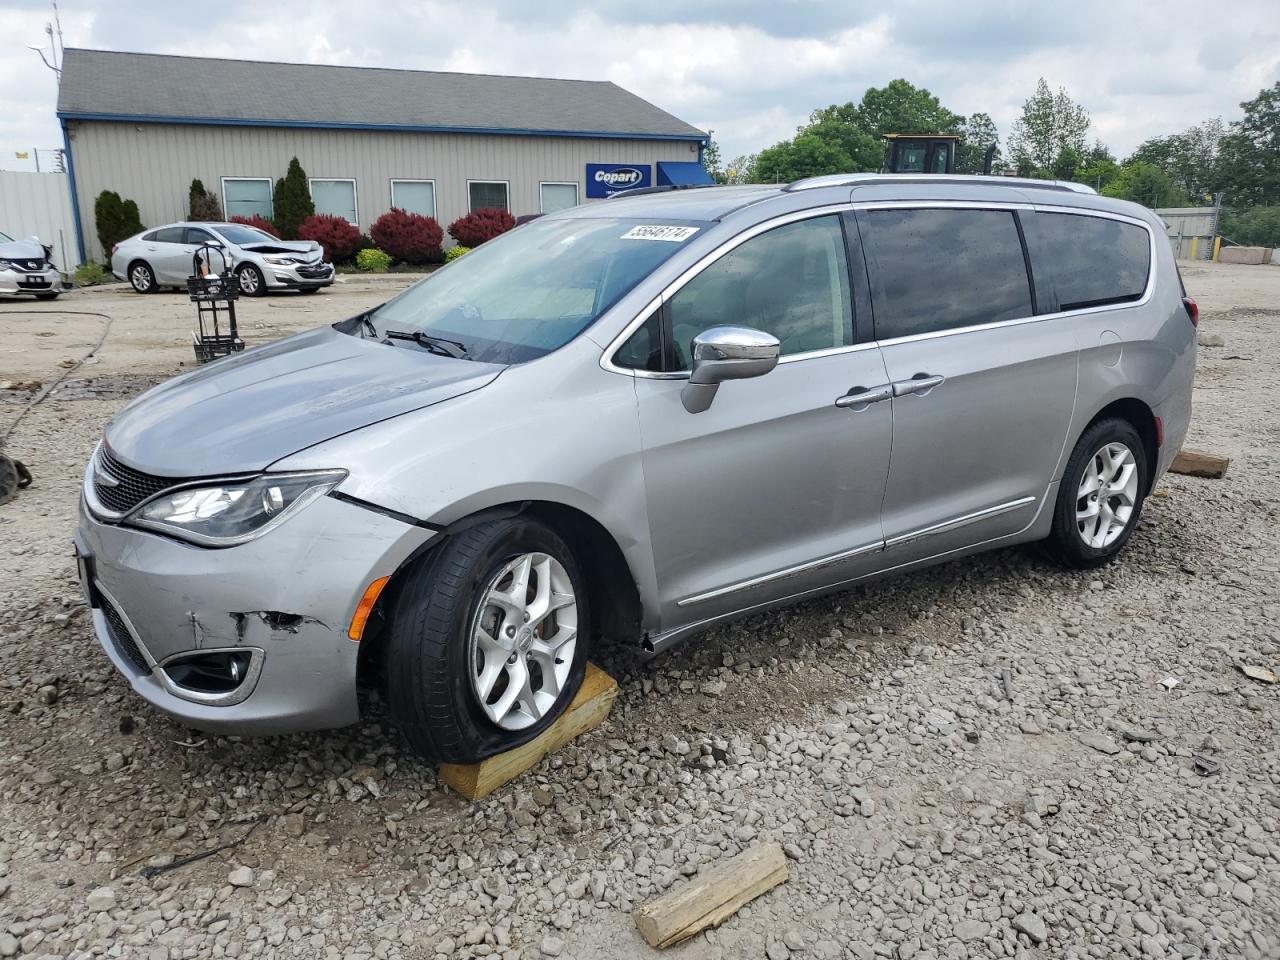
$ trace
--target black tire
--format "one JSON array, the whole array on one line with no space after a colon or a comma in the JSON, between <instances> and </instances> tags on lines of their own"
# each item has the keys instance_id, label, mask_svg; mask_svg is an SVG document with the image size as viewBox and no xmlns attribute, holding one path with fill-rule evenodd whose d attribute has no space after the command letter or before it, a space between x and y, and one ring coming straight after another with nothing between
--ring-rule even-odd
<instances>
[{"instance_id":1,"label":"black tire","mask_svg":"<svg viewBox=\"0 0 1280 960\"><path fill-rule=\"evenodd\" d=\"M1068 566L1083 569L1098 567L1112 560L1125 546L1139 522L1149 483L1150 469L1142 439L1131 423L1119 418L1108 418L1092 424L1080 438L1069 459L1058 492L1052 529L1046 545L1058 561ZM1123 530L1113 541L1103 546L1095 547L1085 542L1077 522L1078 493L1087 468L1098 452L1111 443L1123 443L1132 454L1137 468L1137 491L1133 506Z\"/></svg>"},{"instance_id":2,"label":"black tire","mask_svg":"<svg viewBox=\"0 0 1280 960\"><path fill-rule=\"evenodd\" d=\"M158 291L158 287L153 269L144 261L139 260L130 264L127 271L129 281L134 290L141 294L150 294Z\"/></svg>"},{"instance_id":3,"label":"black tire","mask_svg":"<svg viewBox=\"0 0 1280 960\"><path fill-rule=\"evenodd\" d=\"M235 272L240 284L241 291L244 295L254 297L266 295L266 282L261 270L252 264L244 264Z\"/></svg>"},{"instance_id":4,"label":"black tire","mask_svg":"<svg viewBox=\"0 0 1280 960\"><path fill-rule=\"evenodd\" d=\"M482 522L454 535L420 559L408 570L393 609L387 640L385 670L390 711L413 748L435 762L472 763L532 740L555 721L575 696L582 682L592 633L586 581L570 548L554 530L535 520L519 516ZM569 671L559 696L538 722L519 730L503 729L489 718L472 689L469 653L470 635L479 606L492 579L513 558L529 552L546 553L558 560L569 576L577 604L577 640Z\"/></svg>"},{"instance_id":5,"label":"black tire","mask_svg":"<svg viewBox=\"0 0 1280 960\"><path fill-rule=\"evenodd\" d=\"M50 292L46 293L39 293L35 295L37 300L48 301L56 300L60 294L57 292Z\"/></svg>"}]
</instances>

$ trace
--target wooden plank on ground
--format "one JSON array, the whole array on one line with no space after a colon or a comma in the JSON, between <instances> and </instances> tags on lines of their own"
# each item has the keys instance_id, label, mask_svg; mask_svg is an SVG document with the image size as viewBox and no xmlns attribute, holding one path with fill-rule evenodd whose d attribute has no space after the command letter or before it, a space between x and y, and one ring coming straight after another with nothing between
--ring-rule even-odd
<instances>
[{"instance_id":1,"label":"wooden plank on ground","mask_svg":"<svg viewBox=\"0 0 1280 960\"><path fill-rule=\"evenodd\" d=\"M438 771L440 778L456 791L471 800L482 798L537 764L549 753L559 748L572 739L598 726L609 714L618 693L617 681L589 662L579 692L564 713L549 727L529 743L473 764L441 764Z\"/></svg>"},{"instance_id":2,"label":"wooden plank on ground","mask_svg":"<svg viewBox=\"0 0 1280 960\"><path fill-rule=\"evenodd\" d=\"M1230 462L1229 458L1214 454L1207 453L1184 448L1177 455L1170 468L1171 472L1205 478L1220 478L1225 477Z\"/></svg>"},{"instance_id":3,"label":"wooden plank on ground","mask_svg":"<svg viewBox=\"0 0 1280 960\"><path fill-rule=\"evenodd\" d=\"M684 940L704 930L721 924L745 904L788 879L787 861L781 846L776 843L767 843L750 849L717 865L658 898L637 908L633 916L640 933L650 946L664 948Z\"/></svg>"}]
</instances>

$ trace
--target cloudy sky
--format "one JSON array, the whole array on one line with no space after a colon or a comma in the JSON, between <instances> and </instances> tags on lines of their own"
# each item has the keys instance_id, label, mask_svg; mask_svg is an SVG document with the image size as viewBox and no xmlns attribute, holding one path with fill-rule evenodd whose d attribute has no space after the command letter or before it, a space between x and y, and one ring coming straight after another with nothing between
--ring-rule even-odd
<instances>
[{"instance_id":1,"label":"cloudy sky","mask_svg":"<svg viewBox=\"0 0 1280 960\"><path fill-rule=\"evenodd\" d=\"M858 99L866 88L900 76L928 88L956 113L991 113L1004 136L1039 76L1067 89L1093 116L1092 132L1122 156L1147 137L1177 131L1212 116L1239 117L1238 103L1280 79L1280 19L1275 0L1236 0L1223 7L1173 0L1151 3L1081 0L1065 5L1008 0L969 0L963 3L762 0L599 0L593 3L517 0L445 0L441 2L292 0L278 3L244 0L186 4L165 0L61 0L65 45L165 53L611 80L715 135L726 157L753 151L789 136L815 106ZM61 145L55 114L56 80L26 45L41 45L51 12L48 1L0 2L0 167L22 168L13 151Z\"/></svg>"}]
</instances>

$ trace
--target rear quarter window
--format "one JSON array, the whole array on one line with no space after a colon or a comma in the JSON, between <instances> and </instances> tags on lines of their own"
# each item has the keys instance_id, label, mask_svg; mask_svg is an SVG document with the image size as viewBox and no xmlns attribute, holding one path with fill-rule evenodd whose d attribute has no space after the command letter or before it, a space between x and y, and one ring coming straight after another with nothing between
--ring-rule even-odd
<instances>
[{"instance_id":1,"label":"rear quarter window","mask_svg":"<svg viewBox=\"0 0 1280 960\"><path fill-rule=\"evenodd\" d=\"M1059 310L1064 311L1139 300L1145 291L1151 267L1151 245L1147 230L1133 223L1083 214L1038 212L1035 217L1037 240L1032 251L1037 282L1043 277L1051 278Z\"/></svg>"}]
</instances>

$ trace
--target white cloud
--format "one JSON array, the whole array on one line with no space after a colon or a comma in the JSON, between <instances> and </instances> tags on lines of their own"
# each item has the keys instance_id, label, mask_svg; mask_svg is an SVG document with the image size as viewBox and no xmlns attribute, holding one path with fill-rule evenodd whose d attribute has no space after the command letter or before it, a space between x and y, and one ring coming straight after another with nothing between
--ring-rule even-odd
<instances>
[{"instance_id":1,"label":"white cloud","mask_svg":"<svg viewBox=\"0 0 1280 960\"><path fill-rule=\"evenodd\" d=\"M900 76L928 88L956 113L988 112L1005 134L1040 75L1066 89L1092 113L1095 134L1122 156L1148 136L1174 132L1212 116L1238 117L1238 104L1280 77L1280 29L1271 0L1240 0L1215 11L1210 31L1185 28L1204 21L1204 8L1185 0L1164 3L1157 17L1145 6L1082 0L1071 9L1009 0L980 0L944 8L925 2L800 2L796 0L652 0L644 4L528 3L524 0L436 0L409 6L393 0L369 0L361 5L317 0L296 7L235 0L191 8L165 0L121 0L106 7L94 0L61 0L67 45L232 57L611 80L715 135L726 157L757 150L793 133L815 107L858 99L866 88ZM53 76L24 45L41 43L49 8L39 0L0 7L8 43L0 51L0 166L14 149L59 145Z\"/></svg>"}]
</instances>

